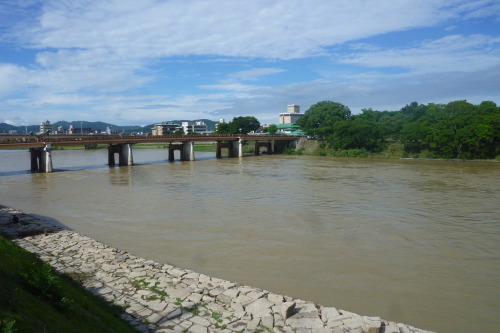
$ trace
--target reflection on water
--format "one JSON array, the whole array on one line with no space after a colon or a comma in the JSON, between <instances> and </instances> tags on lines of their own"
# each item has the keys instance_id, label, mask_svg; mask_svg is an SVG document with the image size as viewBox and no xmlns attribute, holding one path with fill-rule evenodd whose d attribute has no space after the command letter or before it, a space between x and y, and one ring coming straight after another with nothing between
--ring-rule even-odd
<instances>
[{"instance_id":1,"label":"reflection on water","mask_svg":"<svg viewBox=\"0 0 500 333\"><path fill-rule=\"evenodd\" d=\"M109 182L111 185L118 186L128 186L132 185L132 168L128 167L113 167L109 169Z\"/></svg>"},{"instance_id":2,"label":"reflection on water","mask_svg":"<svg viewBox=\"0 0 500 333\"><path fill-rule=\"evenodd\" d=\"M161 262L168 262L208 274L367 315L373 315L440 332L494 332L498 327L500 255L499 189L500 163L491 163L390 160L339 159L293 156L264 156L239 159L214 159L211 153L196 153L200 161L167 163L165 150L134 150L134 167L107 167L107 151L54 151L54 167L61 172L50 174L25 174L29 161L26 153L9 154L0 164L1 203L27 211L53 217L77 231L109 244Z\"/></svg>"}]
</instances>

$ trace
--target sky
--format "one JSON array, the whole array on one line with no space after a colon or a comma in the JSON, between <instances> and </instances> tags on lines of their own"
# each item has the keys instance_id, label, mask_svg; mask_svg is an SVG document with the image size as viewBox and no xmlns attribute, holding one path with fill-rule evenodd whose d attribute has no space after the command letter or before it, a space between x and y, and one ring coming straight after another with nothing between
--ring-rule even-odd
<instances>
[{"instance_id":1,"label":"sky","mask_svg":"<svg viewBox=\"0 0 500 333\"><path fill-rule=\"evenodd\" d=\"M43 121L102 121L118 125L144 125L164 121L183 119L231 120L239 116L254 116L262 123L277 123L279 113L286 112L287 104L298 104L302 113L315 103L327 100L345 104L355 114L364 109L395 111L414 101L426 104L465 100L475 104L488 99L500 105L500 0L249 0L0 0L0 121L17 126L38 124Z\"/></svg>"}]
</instances>

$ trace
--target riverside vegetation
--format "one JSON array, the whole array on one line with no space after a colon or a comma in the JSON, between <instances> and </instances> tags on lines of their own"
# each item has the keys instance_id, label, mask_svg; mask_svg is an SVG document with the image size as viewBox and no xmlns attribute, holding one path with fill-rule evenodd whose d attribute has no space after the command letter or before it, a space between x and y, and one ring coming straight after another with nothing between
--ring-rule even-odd
<instances>
[{"instance_id":1,"label":"riverside vegetation","mask_svg":"<svg viewBox=\"0 0 500 333\"><path fill-rule=\"evenodd\" d=\"M85 290L75 280L79 279L79 275L62 275L53 270L48 264L43 262L27 251L21 248L5 237L0 236L0 306L0 332L6 333L23 332L137 332L129 323L120 317L124 310L119 307L111 305L100 298Z\"/></svg>"},{"instance_id":2,"label":"riverside vegetation","mask_svg":"<svg viewBox=\"0 0 500 333\"><path fill-rule=\"evenodd\" d=\"M300 154L304 153L350 157L431 158L456 159L493 159L500 160L500 108L494 102L486 101L476 105L463 101L455 101L444 104L430 103L426 105L414 102L397 111L377 111L370 109L363 109L361 114L352 115L348 107L336 102L324 101L312 105L297 122L301 129L318 141L316 145L302 146L290 153Z\"/></svg>"}]
</instances>

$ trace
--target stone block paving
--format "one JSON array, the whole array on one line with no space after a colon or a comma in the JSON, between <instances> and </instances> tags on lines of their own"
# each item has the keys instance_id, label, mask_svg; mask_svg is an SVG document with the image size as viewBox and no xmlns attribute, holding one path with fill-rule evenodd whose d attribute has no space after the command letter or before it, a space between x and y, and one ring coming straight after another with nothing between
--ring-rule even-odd
<instances>
[{"instance_id":1,"label":"stone block paving","mask_svg":"<svg viewBox=\"0 0 500 333\"><path fill-rule=\"evenodd\" d=\"M192 271L140 258L129 253L103 244L87 237L7 207L0 206L0 228L3 234L10 234L18 245L35 254L58 271L69 275L81 283L89 291L124 309L123 317L142 332L156 332L160 333L179 332L207 333L212 332L285 332L310 333L343 332L360 333L421 333L428 332L404 324L387 321L377 317L367 317L332 307L323 306L256 288L212 277ZM19 222L13 223L11 218L14 213L19 217Z\"/></svg>"}]
</instances>

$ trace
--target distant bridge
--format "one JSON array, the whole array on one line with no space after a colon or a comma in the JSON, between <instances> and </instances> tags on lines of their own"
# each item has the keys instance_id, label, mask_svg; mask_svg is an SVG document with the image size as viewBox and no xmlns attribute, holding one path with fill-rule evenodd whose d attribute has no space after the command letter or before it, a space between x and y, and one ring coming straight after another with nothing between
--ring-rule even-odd
<instances>
[{"instance_id":1,"label":"distant bridge","mask_svg":"<svg viewBox=\"0 0 500 333\"><path fill-rule=\"evenodd\" d=\"M140 143L169 143L168 161L174 161L174 152L179 149L181 161L195 161L194 148L195 142L216 142L216 158L222 158L222 149L227 149L227 157L243 157L243 144L247 141L255 141L255 154L259 155L262 147L269 154L282 153L285 148L295 143L298 137L283 135L173 135L157 136L145 135L131 136L109 135L56 135L42 136L20 135L0 135L0 149L25 148L29 149L31 161L31 171L49 173L53 171L51 153L55 146L82 145L90 145L101 144L108 145L108 165L115 166L115 154L118 154L118 166L129 166L133 165L132 145Z\"/></svg>"}]
</instances>

